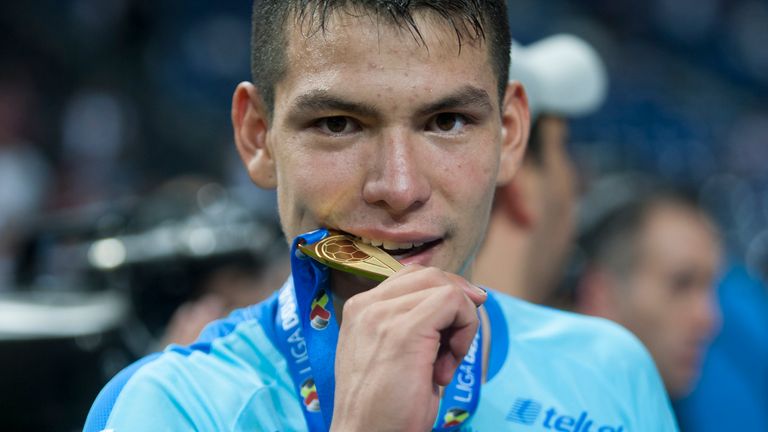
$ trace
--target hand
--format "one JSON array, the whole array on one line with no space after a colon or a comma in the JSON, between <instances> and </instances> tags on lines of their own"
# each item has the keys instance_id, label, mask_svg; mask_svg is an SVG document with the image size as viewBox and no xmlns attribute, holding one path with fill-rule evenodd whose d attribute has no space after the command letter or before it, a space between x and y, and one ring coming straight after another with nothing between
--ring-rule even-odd
<instances>
[{"instance_id":1,"label":"hand","mask_svg":"<svg viewBox=\"0 0 768 432\"><path fill-rule=\"evenodd\" d=\"M430 431L439 406L439 387L449 384L456 369L468 351L478 327L477 307L486 301L487 293L458 276L435 268L412 265L401 270L373 289L353 296L344 305L335 365L336 379L333 422L331 429L335 431Z\"/></svg>"}]
</instances>

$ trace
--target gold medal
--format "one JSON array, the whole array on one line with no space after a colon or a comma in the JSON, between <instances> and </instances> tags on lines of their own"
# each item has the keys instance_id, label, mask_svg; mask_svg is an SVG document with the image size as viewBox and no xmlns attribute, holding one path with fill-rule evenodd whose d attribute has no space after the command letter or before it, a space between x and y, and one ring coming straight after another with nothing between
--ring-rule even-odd
<instances>
[{"instance_id":1,"label":"gold medal","mask_svg":"<svg viewBox=\"0 0 768 432\"><path fill-rule=\"evenodd\" d=\"M297 245L304 254L329 267L377 281L383 281L404 266L380 248L364 243L339 232L329 230L329 235L316 243L308 245L303 244Z\"/></svg>"}]
</instances>

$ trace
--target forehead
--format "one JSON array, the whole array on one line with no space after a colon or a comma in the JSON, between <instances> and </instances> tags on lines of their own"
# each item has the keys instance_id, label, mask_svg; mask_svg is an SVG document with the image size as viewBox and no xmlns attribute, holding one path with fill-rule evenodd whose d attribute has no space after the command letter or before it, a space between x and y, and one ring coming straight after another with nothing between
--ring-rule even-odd
<instances>
[{"instance_id":1,"label":"forehead","mask_svg":"<svg viewBox=\"0 0 768 432\"><path fill-rule=\"evenodd\" d=\"M652 207L645 224L643 244L647 253L661 260L673 258L715 256L719 253L719 242L714 226L705 215L691 208L672 203L660 203Z\"/></svg>"},{"instance_id":2,"label":"forehead","mask_svg":"<svg viewBox=\"0 0 768 432\"><path fill-rule=\"evenodd\" d=\"M288 19L286 28L285 75L275 85L276 94L290 90L300 91L309 89L296 87L311 87L328 90L338 83L348 88L350 75L355 74L354 91L362 90L361 84L372 90L385 90L393 85L393 80L401 79L400 85L406 82L412 87L433 90L445 87L471 85L495 88L496 80L486 44L481 39L465 33L459 40L456 29L447 20L424 13L414 15L418 33L411 28L393 23L386 19L368 15L353 15L340 10L329 15L322 30L309 22Z\"/></svg>"}]
</instances>

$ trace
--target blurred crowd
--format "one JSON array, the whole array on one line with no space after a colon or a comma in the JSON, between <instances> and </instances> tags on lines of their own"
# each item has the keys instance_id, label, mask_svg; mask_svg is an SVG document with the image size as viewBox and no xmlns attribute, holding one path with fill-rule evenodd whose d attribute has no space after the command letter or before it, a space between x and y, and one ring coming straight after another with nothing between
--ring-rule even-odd
<instances>
[{"instance_id":1,"label":"blurred crowd","mask_svg":"<svg viewBox=\"0 0 768 432\"><path fill-rule=\"evenodd\" d=\"M6 43L0 45L0 387L21 389L0 396L0 415L16 430L78 430L95 393L112 374L134 359L169 342L188 343L205 323L266 296L288 272L283 260L272 259L285 254L272 194L252 186L236 155L228 113L231 94L238 81L249 79L249 1L40 0L0 3L0 23ZM662 372L686 431L709 430L697 413L721 402L713 395L723 391L744 396L739 400L768 402L768 372L753 359L768 359L768 305L763 281L768 275L768 54L768 0L654 0L647 2L510 0L509 15L514 38L524 46L556 33L573 33L593 46L605 63L609 85L605 102L588 116L568 119L567 152L577 176L569 181L578 202L573 223L575 243L564 263L564 283L551 282L553 294L532 299L614 319L633 330L647 346L662 369L665 345L712 343L712 354L704 360L699 389L676 391L699 372ZM678 339L659 340L656 336L684 324L653 327L637 323L638 316L662 325L662 318L643 315L643 307L671 304L669 299L633 299L610 293L612 284L642 287L654 281L611 279L610 273L630 274L634 262L648 275L653 264L639 253L624 257L610 249L635 242L662 262L674 262L674 246L697 244L699 268L669 283L685 305L699 302L695 328ZM617 199L616 184L632 183L632 193ZM691 236L671 241L665 230L688 232ZM626 211L646 216L641 221L621 219ZM68 328L73 315L91 326ZM36 316L48 317L50 324L41 326ZM105 317L89 310L111 311ZM768 410L758 405L744 410Z\"/></svg>"}]
</instances>

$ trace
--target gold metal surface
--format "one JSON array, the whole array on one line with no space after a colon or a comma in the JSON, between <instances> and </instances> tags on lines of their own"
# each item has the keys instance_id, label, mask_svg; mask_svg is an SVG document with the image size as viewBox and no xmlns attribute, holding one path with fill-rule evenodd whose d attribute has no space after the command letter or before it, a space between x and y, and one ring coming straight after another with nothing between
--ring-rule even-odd
<instances>
[{"instance_id":1,"label":"gold metal surface","mask_svg":"<svg viewBox=\"0 0 768 432\"><path fill-rule=\"evenodd\" d=\"M299 244L299 249L308 256L325 265L332 268L378 281L383 281L404 266L380 248L359 241L345 234L329 230L329 236L313 244L307 245Z\"/></svg>"}]
</instances>

